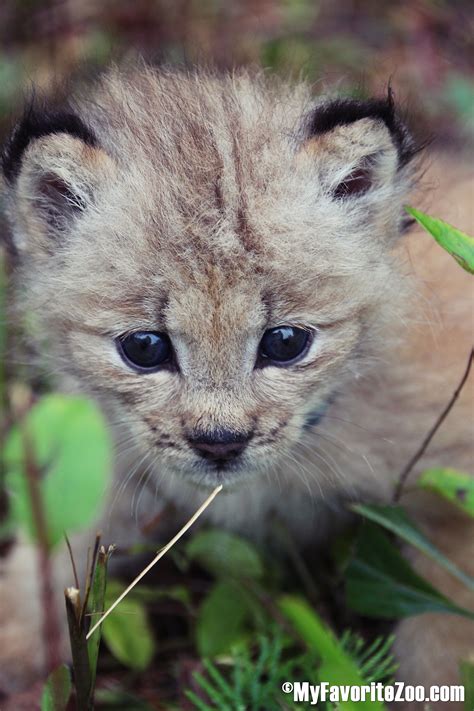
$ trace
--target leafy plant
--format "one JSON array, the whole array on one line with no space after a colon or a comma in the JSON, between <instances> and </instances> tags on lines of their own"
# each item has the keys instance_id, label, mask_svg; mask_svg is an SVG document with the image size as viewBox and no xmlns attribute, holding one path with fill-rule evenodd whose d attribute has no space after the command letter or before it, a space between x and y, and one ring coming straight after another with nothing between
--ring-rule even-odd
<instances>
[{"instance_id":1,"label":"leafy plant","mask_svg":"<svg viewBox=\"0 0 474 711\"><path fill-rule=\"evenodd\" d=\"M411 566L398 549L383 532L380 527L374 524L367 524L362 527L356 543L354 555L347 567L345 576L346 598L348 606L360 614L373 618L396 619L428 612L444 612L460 614L474 619L474 614L454 604L414 571Z\"/></svg>"},{"instance_id":2,"label":"leafy plant","mask_svg":"<svg viewBox=\"0 0 474 711\"><path fill-rule=\"evenodd\" d=\"M77 711L92 711L94 703L95 682L101 633L101 628L95 631L88 642L87 637L87 631L89 627L89 618L93 619L98 614L102 614L104 607L107 582L107 569L110 556L113 551L112 545L106 550L100 543L100 537L97 536L91 560L86 575L86 580L82 594L79 588L75 567L74 571L76 586L67 588L64 593L72 656L76 705ZM63 711L62 707L58 706L55 711Z\"/></svg>"},{"instance_id":3,"label":"leafy plant","mask_svg":"<svg viewBox=\"0 0 474 711\"><path fill-rule=\"evenodd\" d=\"M199 711L208 711L212 709L267 711L284 708L293 709L301 708L300 702L293 703L291 696L281 692L284 682L305 681L315 684L322 680L327 681L328 665L330 675L343 675L349 668L359 675L360 683L389 683L396 668L390 649L393 642L393 637L379 637L369 646L355 633L345 632L339 643L335 643L336 655L329 660L326 646L329 639L331 647L335 640L327 629L315 639L311 633L306 651L297 648L296 642L278 627L272 626L265 635L260 635L256 650L245 644L234 647L231 657L226 659L219 666L206 658L203 662L205 674L195 672L194 677L202 696L191 690L185 693ZM319 631L324 628L313 610L304 610L305 620L308 614L313 625L316 618ZM296 611L295 603L298 607L302 601L291 600L291 616L299 616L303 608ZM332 709L333 704L320 702L319 709ZM340 709L348 709L354 707L348 702L341 702ZM288 597L282 604L289 610L290 601Z\"/></svg>"},{"instance_id":4,"label":"leafy plant","mask_svg":"<svg viewBox=\"0 0 474 711\"><path fill-rule=\"evenodd\" d=\"M318 677L332 685L350 685L359 686L364 684L364 677L357 663L347 650L347 639L345 648L341 642L304 599L293 596L283 596L279 602L279 606L284 615L288 618L300 637L304 640L310 650L319 656ZM369 703L358 703L350 701L341 701L340 706L341 711L353 711L357 708L369 708ZM370 703L370 708L380 711L384 706L378 702L374 701Z\"/></svg>"},{"instance_id":5,"label":"leafy plant","mask_svg":"<svg viewBox=\"0 0 474 711\"><path fill-rule=\"evenodd\" d=\"M277 628L273 628L269 634L260 636L255 655L246 644L234 648L232 656L225 665L220 667L205 658L203 663L206 674L195 673L194 677L206 700L191 690L186 691L186 695L199 711L213 711L217 708L229 711L244 711L248 709L255 711L271 711L282 708L281 701L285 699L285 708L297 709L281 691L282 682L294 679L312 679L314 675L316 656L308 652L297 652L290 639Z\"/></svg>"},{"instance_id":6,"label":"leafy plant","mask_svg":"<svg viewBox=\"0 0 474 711\"><path fill-rule=\"evenodd\" d=\"M464 269L472 274L474 273L474 238L468 235L440 219L428 215L412 207L406 207L407 211L428 233L432 235L435 239L447 252L451 254Z\"/></svg>"},{"instance_id":7,"label":"leafy plant","mask_svg":"<svg viewBox=\"0 0 474 711\"><path fill-rule=\"evenodd\" d=\"M351 508L369 520L374 522L393 533L409 544L415 547L437 563L474 592L474 579L462 571L435 546L431 543L410 519L403 508L399 506L355 504Z\"/></svg>"}]
</instances>

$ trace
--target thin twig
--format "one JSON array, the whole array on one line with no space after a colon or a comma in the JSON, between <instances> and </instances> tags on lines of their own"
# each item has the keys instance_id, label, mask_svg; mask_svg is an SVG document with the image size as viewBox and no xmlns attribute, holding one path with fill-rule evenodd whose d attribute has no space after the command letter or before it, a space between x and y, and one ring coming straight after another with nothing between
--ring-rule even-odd
<instances>
[{"instance_id":1,"label":"thin twig","mask_svg":"<svg viewBox=\"0 0 474 711\"><path fill-rule=\"evenodd\" d=\"M85 639L89 639L95 631L103 622L106 618L136 585L151 569L171 548L195 522L204 511L212 502L217 495L222 490L223 486L219 484L184 526L180 530L158 553L155 558L151 561L122 593L111 606L89 631Z\"/></svg>"},{"instance_id":2,"label":"thin twig","mask_svg":"<svg viewBox=\"0 0 474 711\"><path fill-rule=\"evenodd\" d=\"M73 554L71 545L68 537L66 533L64 533L64 536L68 550L73 571L73 573L75 584L76 589L80 588L77 570Z\"/></svg>"},{"instance_id":3,"label":"thin twig","mask_svg":"<svg viewBox=\"0 0 474 711\"><path fill-rule=\"evenodd\" d=\"M465 371L457 387L445 408L438 417L434 424L426 436L419 448L410 460L399 476L398 481L393 498L394 503L398 502L402 494L405 482L411 472L425 452L431 441L438 430L451 410L459 396L468 378L474 359L474 347L470 353Z\"/></svg>"}]
</instances>

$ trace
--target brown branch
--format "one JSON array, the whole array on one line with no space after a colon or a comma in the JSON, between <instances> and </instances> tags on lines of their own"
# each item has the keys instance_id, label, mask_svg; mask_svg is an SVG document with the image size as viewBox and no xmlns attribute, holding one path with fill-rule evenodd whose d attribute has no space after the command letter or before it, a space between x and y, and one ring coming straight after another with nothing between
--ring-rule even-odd
<instances>
[{"instance_id":1,"label":"brown branch","mask_svg":"<svg viewBox=\"0 0 474 711\"><path fill-rule=\"evenodd\" d=\"M43 617L43 632L46 654L47 673L49 673L61 663L60 642L60 628L54 596L53 572L51 560L46 517L44 511L40 486L40 472L35 460L32 443L25 431L23 435L25 458L25 470L38 549L40 584L40 589Z\"/></svg>"},{"instance_id":2,"label":"brown branch","mask_svg":"<svg viewBox=\"0 0 474 711\"><path fill-rule=\"evenodd\" d=\"M427 434L419 448L410 460L399 476L393 499L394 504L398 502L403 492L404 485L409 475L425 452L436 433L450 412L458 398L468 378L474 359L474 347L470 353L465 371L457 387L445 408L438 417L434 424Z\"/></svg>"}]
</instances>

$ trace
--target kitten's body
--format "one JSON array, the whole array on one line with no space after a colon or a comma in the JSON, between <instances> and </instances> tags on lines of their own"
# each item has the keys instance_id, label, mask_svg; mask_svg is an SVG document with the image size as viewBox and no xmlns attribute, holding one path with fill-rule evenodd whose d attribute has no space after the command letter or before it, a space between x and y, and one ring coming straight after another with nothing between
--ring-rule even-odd
<instances>
[{"instance_id":1,"label":"kitten's body","mask_svg":"<svg viewBox=\"0 0 474 711\"><path fill-rule=\"evenodd\" d=\"M412 144L387 105L313 104L306 86L294 88L257 79L157 73L143 69L126 77L113 72L84 99L79 95L71 105L86 127L36 131L21 152L13 140L5 162L13 238L20 253L27 309L33 309L53 345L50 349L65 375L101 401L112 422L119 420L133 433L136 449L117 463L120 477L147 452L144 471L151 475L137 507L141 521L153 516L166 500L175 503L183 516L195 509L205 490L222 480L225 490L208 512L208 520L262 536L273 515L283 518L301 540L316 542L346 518L345 502L354 499L389 500L397 476L448 399L462 371L469 348L472 313L471 286L467 276L430 239L418 233L395 249L403 205L412 189ZM424 616L400 624L398 642L404 679L419 683L455 681L457 658L472 647L473 629L465 620ZM134 328L170 333L180 368L138 376L121 361L112 339ZM421 523L465 570L474 567L473 527L437 502L406 499ZM472 469L472 414L467 389L420 466L447 465ZM264 329L289 323L311 329L316 333L307 355L291 367L256 367L256 352ZM189 444L191 432L219 428L252 433L239 465L220 470L200 461ZM138 525L129 517L134 481L114 503L114 517L126 525L111 534L119 545ZM8 602L0 611L4 640L17 638L24 620L2 622L10 614ZM472 602L444 575L436 583L468 607ZM468 217L448 209L435 211L469 231ZM26 560L17 555L8 562L13 587ZM29 643L1 655L9 665ZM436 640L442 640L443 670L438 667ZM424 296L418 295L413 272L424 285ZM348 174L361 188L347 189ZM427 569L426 576L437 579L440 571ZM463 204L457 190L450 200ZM120 424L117 439L126 436Z\"/></svg>"}]
</instances>

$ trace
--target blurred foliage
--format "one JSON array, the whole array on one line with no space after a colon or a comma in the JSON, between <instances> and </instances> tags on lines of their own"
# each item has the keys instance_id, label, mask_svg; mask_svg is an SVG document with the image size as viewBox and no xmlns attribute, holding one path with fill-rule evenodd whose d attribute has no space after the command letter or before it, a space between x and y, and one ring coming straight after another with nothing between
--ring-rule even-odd
<instances>
[{"instance_id":1,"label":"blurred foliage","mask_svg":"<svg viewBox=\"0 0 474 711\"><path fill-rule=\"evenodd\" d=\"M111 466L110 441L103 417L97 406L88 400L53 394L41 398L16 425L11 428L5 443L4 464L6 471L6 484L10 494L11 514L14 520L28 531L29 535L35 540L38 536L34 497L37 486L37 496L41 498L48 546L55 546L63 540L64 532L69 533L84 528L96 519L103 505L103 497L108 483Z\"/></svg>"},{"instance_id":2,"label":"blurred foliage","mask_svg":"<svg viewBox=\"0 0 474 711\"><path fill-rule=\"evenodd\" d=\"M7 118L32 82L42 85L61 78L82 62L98 67L108 60L140 54L151 60L175 63L201 62L223 68L245 65L261 66L295 76L305 75L317 90L336 85L341 92L364 94L383 92L390 77L397 93L422 133L434 134L441 143L460 143L474 136L474 91L472 58L474 46L474 20L470 0L404 0L400 2L369 0L168 0L107 0L97 3L90 0L4 0L0 5L0 121Z\"/></svg>"}]
</instances>

